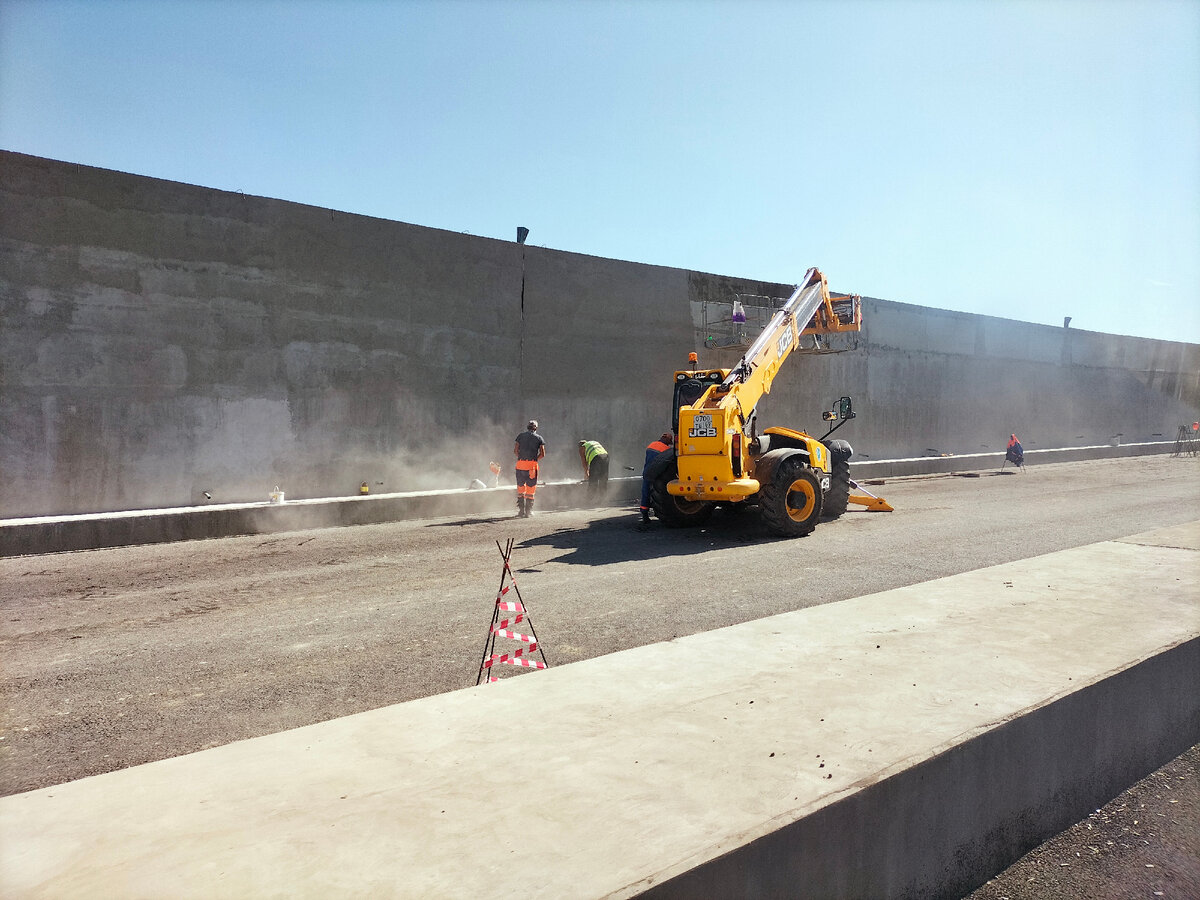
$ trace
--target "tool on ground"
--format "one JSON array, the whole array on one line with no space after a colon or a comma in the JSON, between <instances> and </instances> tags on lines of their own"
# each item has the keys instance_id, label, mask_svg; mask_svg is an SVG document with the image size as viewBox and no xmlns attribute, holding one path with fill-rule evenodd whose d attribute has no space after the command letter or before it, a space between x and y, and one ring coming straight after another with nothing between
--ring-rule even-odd
<instances>
[{"instance_id":1,"label":"tool on ground","mask_svg":"<svg viewBox=\"0 0 1200 900\"><path fill-rule=\"evenodd\" d=\"M531 618L526 608L510 566L513 543L511 537L503 549L497 540L496 545L503 559L503 566L494 609L476 682L477 687L482 681L486 669L489 683L501 680L494 673L494 666L503 664L521 668L546 669L548 665L544 652L539 645ZM496 652L497 637L514 643L516 648L506 652ZM514 631L510 627L523 622L527 622L529 634ZM517 601L507 601L503 599L511 589L516 595ZM510 618L500 620L501 612L516 614ZM541 655L541 661L532 658L535 651Z\"/></svg>"}]
</instances>

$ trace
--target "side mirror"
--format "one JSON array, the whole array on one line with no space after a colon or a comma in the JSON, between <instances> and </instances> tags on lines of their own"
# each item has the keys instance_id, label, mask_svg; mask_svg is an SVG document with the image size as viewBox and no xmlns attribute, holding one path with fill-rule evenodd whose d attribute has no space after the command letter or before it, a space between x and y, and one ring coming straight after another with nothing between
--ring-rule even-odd
<instances>
[{"instance_id":1,"label":"side mirror","mask_svg":"<svg viewBox=\"0 0 1200 900\"><path fill-rule=\"evenodd\" d=\"M856 417L856 413L852 409L852 398L848 396L843 396L838 401L836 405L837 416L843 420L848 420Z\"/></svg>"}]
</instances>

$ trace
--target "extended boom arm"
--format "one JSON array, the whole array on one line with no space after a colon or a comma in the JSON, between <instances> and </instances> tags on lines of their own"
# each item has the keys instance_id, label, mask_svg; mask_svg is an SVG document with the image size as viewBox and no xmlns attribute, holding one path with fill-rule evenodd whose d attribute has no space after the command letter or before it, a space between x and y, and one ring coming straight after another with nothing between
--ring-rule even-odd
<instances>
[{"instance_id":1,"label":"extended boom arm","mask_svg":"<svg viewBox=\"0 0 1200 900\"><path fill-rule=\"evenodd\" d=\"M828 442L794 429L771 427L758 434L754 422L755 410L762 397L769 392L782 364L794 352L808 352L800 346L801 335L813 335L813 350L821 351L819 335L860 330L861 324L861 298L856 295L830 295L824 274L812 267L732 369L697 369L697 353L690 354L691 370L675 372L673 419L677 425L674 456L664 461L651 489L651 499L660 517L677 526L702 521L716 504L750 501L762 510L763 519L774 533L795 537L810 532L821 514L836 517L845 511L846 502L861 502L849 496L848 460L853 450L843 441ZM851 419L850 397L840 400L837 415Z\"/></svg>"},{"instance_id":2,"label":"extended boom arm","mask_svg":"<svg viewBox=\"0 0 1200 900\"><path fill-rule=\"evenodd\" d=\"M824 276L814 267L806 273L805 279L777 312L722 383L713 390L714 399L729 394L737 384L743 386L736 392L739 407L753 409L764 394L769 392L774 379L784 361L798 345L800 333L821 306L829 301L829 293Z\"/></svg>"}]
</instances>

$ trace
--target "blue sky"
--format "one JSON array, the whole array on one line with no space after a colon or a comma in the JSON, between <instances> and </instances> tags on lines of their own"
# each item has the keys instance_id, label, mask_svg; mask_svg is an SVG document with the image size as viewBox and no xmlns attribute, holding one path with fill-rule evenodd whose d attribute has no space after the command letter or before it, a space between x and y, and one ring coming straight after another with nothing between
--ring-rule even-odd
<instances>
[{"instance_id":1,"label":"blue sky","mask_svg":"<svg viewBox=\"0 0 1200 900\"><path fill-rule=\"evenodd\" d=\"M508 240L525 224L531 245L787 283L817 264L835 289L898 301L1056 325L1072 315L1072 328L1200 342L1200 2L1055 2L819 2L441 0L437 2L3 0L0 4L0 148Z\"/></svg>"}]
</instances>

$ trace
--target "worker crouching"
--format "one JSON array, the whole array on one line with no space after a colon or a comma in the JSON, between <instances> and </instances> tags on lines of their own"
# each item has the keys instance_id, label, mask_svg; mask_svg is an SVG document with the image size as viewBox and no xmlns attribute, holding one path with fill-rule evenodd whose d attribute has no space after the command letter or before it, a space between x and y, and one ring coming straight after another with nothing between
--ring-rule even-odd
<instances>
[{"instance_id":1,"label":"worker crouching","mask_svg":"<svg viewBox=\"0 0 1200 900\"><path fill-rule=\"evenodd\" d=\"M671 432L664 432L659 439L649 444L646 449L642 478L640 509L642 523L650 523L650 495L651 483L648 475L651 464L657 459L660 454L672 449L674 436Z\"/></svg>"},{"instance_id":2,"label":"worker crouching","mask_svg":"<svg viewBox=\"0 0 1200 900\"><path fill-rule=\"evenodd\" d=\"M609 470L609 456L606 450L598 441L582 440L579 443L579 454L584 474L584 479L588 487L589 498L593 500L602 499L607 489Z\"/></svg>"},{"instance_id":3,"label":"worker crouching","mask_svg":"<svg viewBox=\"0 0 1200 900\"><path fill-rule=\"evenodd\" d=\"M530 420L525 431L518 435L514 444L514 453L517 458L515 476L517 487L518 517L531 517L537 484L538 464L545 454L545 441L537 431L539 423L535 420Z\"/></svg>"}]
</instances>

